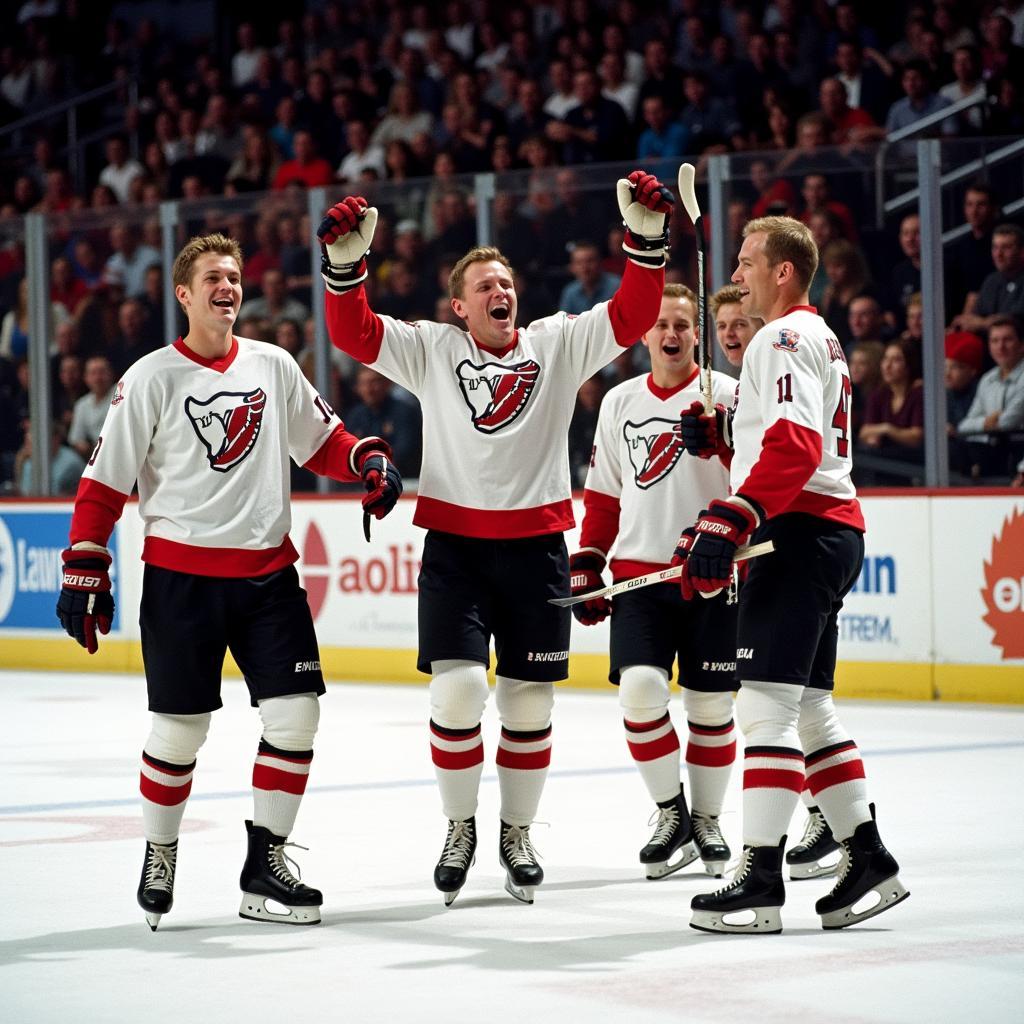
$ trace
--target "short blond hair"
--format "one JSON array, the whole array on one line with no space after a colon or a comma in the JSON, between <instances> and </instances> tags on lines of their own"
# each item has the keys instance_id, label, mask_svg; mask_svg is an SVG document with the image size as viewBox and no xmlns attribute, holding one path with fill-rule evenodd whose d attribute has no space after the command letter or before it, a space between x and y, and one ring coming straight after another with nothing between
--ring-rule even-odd
<instances>
[{"instance_id":1,"label":"short blond hair","mask_svg":"<svg viewBox=\"0 0 1024 1024\"><path fill-rule=\"evenodd\" d=\"M510 262L498 248L491 246L477 246L468 251L465 255L456 262L449 275L448 284L450 298L462 298L466 270L473 264L483 262L498 262L507 268L510 273L514 272Z\"/></svg>"},{"instance_id":2,"label":"short blond hair","mask_svg":"<svg viewBox=\"0 0 1024 1024\"><path fill-rule=\"evenodd\" d=\"M205 254L212 253L233 258L238 266L240 274L243 267L243 258L240 246L237 241L219 233L214 233L209 235L192 237L179 252L173 265L172 280L175 287L180 285L190 287L196 261Z\"/></svg>"},{"instance_id":3,"label":"short blond hair","mask_svg":"<svg viewBox=\"0 0 1024 1024\"><path fill-rule=\"evenodd\" d=\"M741 290L738 286L730 284L723 287L713 294L710 298L709 303L713 317L717 317L719 311L722 306L728 304L740 304L742 299L742 294Z\"/></svg>"},{"instance_id":4,"label":"short blond hair","mask_svg":"<svg viewBox=\"0 0 1024 1024\"><path fill-rule=\"evenodd\" d=\"M697 304L697 297L694 291L684 284L678 283L669 283L664 286L663 297L668 298L685 299L691 302L696 310Z\"/></svg>"},{"instance_id":5,"label":"short blond hair","mask_svg":"<svg viewBox=\"0 0 1024 1024\"><path fill-rule=\"evenodd\" d=\"M783 216L768 216L750 220L743 229L743 238L755 233L762 233L766 235L764 250L769 267L773 267L788 261L793 265L795 277L804 290L809 286L818 267L818 254L816 245L808 227L794 218Z\"/></svg>"}]
</instances>

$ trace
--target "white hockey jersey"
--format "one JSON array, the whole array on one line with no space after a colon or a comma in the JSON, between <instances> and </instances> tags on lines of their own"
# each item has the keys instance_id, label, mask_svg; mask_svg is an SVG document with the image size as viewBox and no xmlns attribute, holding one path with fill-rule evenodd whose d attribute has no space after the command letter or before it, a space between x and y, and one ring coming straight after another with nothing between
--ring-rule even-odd
<instances>
[{"instance_id":1,"label":"white hockey jersey","mask_svg":"<svg viewBox=\"0 0 1024 1024\"><path fill-rule=\"evenodd\" d=\"M116 387L103 429L80 483L72 522L71 541L105 543L137 480L145 536L143 560L172 570L210 576L257 576L293 563L298 556L287 535L290 527L289 455L299 464L343 480L359 480L356 459L361 446L304 377L291 355L271 344L236 337L228 354L220 360L205 360L181 341L144 357L130 367Z\"/></svg>"},{"instance_id":2,"label":"white hockey jersey","mask_svg":"<svg viewBox=\"0 0 1024 1024\"><path fill-rule=\"evenodd\" d=\"M734 455L731 466L732 491L756 502L769 517L788 512L804 512L864 530L864 521L851 478L850 377L843 351L835 336L813 306L798 306L761 328L752 339L744 355L733 427Z\"/></svg>"},{"instance_id":3,"label":"white hockey jersey","mask_svg":"<svg viewBox=\"0 0 1024 1024\"><path fill-rule=\"evenodd\" d=\"M410 324L371 312L362 286L342 295L326 292L327 321L332 343L418 396L423 410L423 458L414 523L422 527L477 538L517 538L560 532L573 527L567 436L578 387L638 339L655 322L663 287L663 272L628 265L617 296L576 317L560 312L519 329L511 345L504 352L481 348L470 333L455 326L425 321Z\"/></svg>"},{"instance_id":4,"label":"white hockey jersey","mask_svg":"<svg viewBox=\"0 0 1024 1024\"><path fill-rule=\"evenodd\" d=\"M611 550L610 569L615 580L635 577L667 567L682 529L694 522L711 500L729 495L729 469L716 457L704 460L686 454L678 430L681 412L700 399L698 369L676 389L660 389L649 374L631 379L610 390L603 399L596 428L594 449L584 491L585 512L581 535L581 548L595 550L606 557ZM731 408L737 382L726 374L712 372L714 403Z\"/></svg>"}]
</instances>

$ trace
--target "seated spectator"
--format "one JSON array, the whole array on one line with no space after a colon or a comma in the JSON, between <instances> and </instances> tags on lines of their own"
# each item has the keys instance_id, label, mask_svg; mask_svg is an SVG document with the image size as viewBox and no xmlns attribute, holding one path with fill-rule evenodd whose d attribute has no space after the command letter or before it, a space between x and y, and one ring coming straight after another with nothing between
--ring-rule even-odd
<instances>
[{"instance_id":1,"label":"seated spectator","mask_svg":"<svg viewBox=\"0 0 1024 1024\"><path fill-rule=\"evenodd\" d=\"M982 134L984 128L986 88L982 75L980 51L974 45L958 46L953 53L952 61L953 81L939 88L939 94L953 104L969 99L981 101L977 105L956 115L957 134L966 136Z\"/></svg>"},{"instance_id":2,"label":"seated spectator","mask_svg":"<svg viewBox=\"0 0 1024 1024\"><path fill-rule=\"evenodd\" d=\"M237 193L269 190L275 178L280 163L272 143L264 130L249 126L244 133L244 140L241 151L227 169L226 181Z\"/></svg>"},{"instance_id":3,"label":"seated spectator","mask_svg":"<svg viewBox=\"0 0 1024 1024\"><path fill-rule=\"evenodd\" d=\"M16 303L14 307L7 312L0 323L0 358L17 362L28 358L30 340L29 331L28 278L24 277L18 282ZM68 319L68 313L64 306L58 303L51 302L52 327L55 328Z\"/></svg>"},{"instance_id":4,"label":"seated spectator","mask_svg":"<svg viewBox=\"0 0 1024 1024\"><path fill-rule=\"evenodd\" d=\"M83 377L83 363L81 357L72 352L59 357L57 380L52 397L52 415L54 420L62 425L65 431L69 429L75 404L82 397L86 390ZM73 326L70 320L67 326Z\"/></svg>"},{"instance_id":5,"label":"seated spectator","mask_svg":"<svg viewBox=\"0 0 1024 1024\"><path fill-rule=\"evenodd\" d=\"M128 298L120 306L118 317L118 334L107 350L115 380L119 379L129 367L141 357L161 347L158 341L154 342L152 333L148 328L145 308L142 302L137 299Z\"/></svg>"},{"instance_id":6,"label":"seated spectator","mask_svg":"<svg viewBox=\"0 0 1024 1024\"><path fill-rule=\"evenodd\" d=\"M590 309L597 303L609 300L618 288L619 279L601 269L601 260L599 247L592 242L582 241L573 246L569 263L569 269L574 280L564 287L558 301L558 308L570 314L579 314Z\"/></svg>"},{"instance_id":7,"label":"seated spectator","mask_svg":"<svg viewBox=\"0 0 1024 1024\"><path fill-rule=\"evenodd\" d=\"M967 440L957 436L957 426L968 415L976 394L983 361L983 343L980 337L970 332L948 332L945 338L945 360L944 379L946 391L946 407L947 435L949 439L949 464L951 469L960 474L968 474L970 470L970 450Z\"/></svg>"},{"instance_id":8,"label":"seated spectator","mask_svg":"<svg viewBox=\"0 0 1024 1024\"><path fill-rule=\"evenodd\" d=\"M601 85L601 92L604 97L617 103L621 106L630 122L635 118L638 102L639 84L626 79L624 58L621 54L613 51L607 51L601 57L598 68Z\"/></svg>"},{"instance_id":9,"label":"seated spectator","mask_svg":"<svg viewBox=\"0 0 1024 1024\"><path fill-rule=\"evenodd\" d=\"M553 118L544 108L544 94L538 81L525 77L519 84L517 95L518 112L509 118L508 133L511 146L518 160L526 159L520 151L524 142L531 136L545 136L547 125Z\"/></svg>"},{"instance_id":10,"label":"seated spectator","mask_svg":"<svg viewBox=\"0 0 1024 1024\"><path fill-rule=\"evenodd\" d=\"M107 163L99 174L99 183L108 187L112 190L119 203L123 204L129 202L131 182L136 178L144 176L145 170L137 160L129 157L127 142L123 136L114 136L107 140L105 147Z\"/></svg>"},{"instance_id":11,"label":"seated spectator","mask_svg":"<svg viewBox=\"0 0 1024 1024\"><path fill-rule=\"evenodd\" d=\"M661 159L680 156L686 154L689 143L689 132L680 121L670 120L669 111L661 95L651 95L643 101L641 115L646 128L640 135L637 145L637 160Z\"/></svg>"},{"instance_id":12,"label":"seated spectator","mask_svg":"<svg viewBox=\"0 0 1024 1024\"><path fill-rule=\"evenodd\" d=\"M547 127L547 138L563 146L563 156L566 163L576 164L624 159L630 151L631 134L626 114L618 103L601 96L599 78L592 69L586 68L576 72L573 78L573 88L577 102L560 121L552 121Z\"/></svg>"},{"instance_id":13,"label":"seated spectator","mask_svg":"<svg viewBox=\"0 0 1024 1024\"><path fill-rule=\"evenodd\" d=\"M1024 102L1022 102L1022 88L1019 81L1007 75L991 81L990 89L996 103L989 110L987 132L996 136L1010 136L1019 137L1024 135Z\"/></svg>"},{"instance_id":14,"label":"seated spectator","mask_svg":"<svg viewBox=\"0 0 1024 1024\"><path fill-rule=\"evenodd\" d=\"M417 267L413 264L402 259L396 259L391 263L385 288L375 302L379 313L410 322L425 318L431 311L430 300L424 296L424 284L420 279Z\"/></svg>"},{"instance_id":15,"label":"seated spectator","mask_svg":"<svg viewBox=\"0 0 1024 1024\"><path fill-rule=\"evenodd\" d=\"M556 58L551 61L548 68L548 77L550 88L547 98L543 105L543 111L552 119L561 121L567 112L578 104L578 100L573 89L573 81L572 72L568 61L562 58Z\"/></svg>"},{"instance_id":16,"label":"seated spectator","mask_svg":"<svg viewBox=\"0 0 1024 1024\"><path fill-rule=\"evenodd\" d=\"M868 401L881 385L881 364L886 346L880 341L861 341L853 345L849 357L849 372L852 390L850 412L852 436L856 439L865 416Z\"/></svg>"},{"instance_id":17,"label":"seated spectator","mask_svg":"<svg viewBox=\"0 0 1024 1024\"><path fill-rule=\"evenodd\" d=\"M1015 224L1004 223L993 229L991 253L995 270L985 278L973 303L968 299L964 312L953 320L954 329L982 332L988 330L997 319L1006 316L1024 316L1024 229Z\"/></svg>"},{"instance_id":18,"label":"seated spectator","mask_svg":"<svg viewBox=\"0 0 1024 1024\"><path fill-rule=\"evenodd\" d=\"M109 359L105 356L97 355L86 360L83 378L88 391L75 404L68 436L68 444L84 459L89 459L99 437L113 394L115 380Z\"/></svg>"},{"instance_id":19,"label":"seated spectator","mask_svg":"<svg viewBox=\"0 0 1024 1024\"><path fill-rule=\"evenodd\" d=\"M784 215L795 216L797 211L797 192L786 178L775 177L772 163L765 159L754 159L750 165L751 184L757 194L750 211L751 217L756 218L768 215Z\"/></svg>"},{"instance_id":20,"label":"seated spectator","mask_svg":"<svg viewBox=\"0 0 1024 1024\"><path fill-rule=\"evenodd\" d=\"M921 293L914 293L909 297L905 311L906 315L905 328L899 335L900 339L917 345L919 351L923 351L923 297ZM884 327L884 336L887 340L890 333L889 329Z\"/></svg>"},{"instance_id":21,"label":"seated spectator","mask_svg":"<svg viewBox=\"0 0 1024 1024\"><path fill-rule=\"evenodd\" d=\"M266 321L272 331L282 319L291 319L303 322L309 315L308 309L300 302L288 295L284 275L280 269L273 268L264 272L261 280L262 296L246 300L239 309L239 320L255 318Z\"/></svg>"},{"instance_id":22,"label":"seated spectator","mask_svg":"<svg viewBox=\"0 0 1024 1024\"><path fill-rule=\"evenodd\" d=\"M316 147L312 134L306 130L295 131L293 141L294 159L284 161L279 167L274 177L272 186L275 191L283 190L295 181L308 188L313 188L333 183L333 171L328 161L317 155Z\"/></svg>"},{"instance_id":23,"label":"seated spectator","mask_svg":"<svg viewBox=\"0 0 1024 1024\"><path fill-rule=\"evenodd\" d=\"M900 223L898 240L904 259L896 263L886 275L887 291L885 304L887 313L895 326L900 327L904 324L907 303L913 294L921 292L921 264L920 219L917 213L904 215Z\"/></svg>"},{"instance_id":24,"label":"seated spectator","mask_svg":"<svg viewBox=\"0 0 1024 1024\"><path fill-rule=\"evenodd\" d=\"M338 179L350 183L356 183L365 169L372 169L381 179L386 175L384 150L381 146L371 145L369 128L364 120L354 119L346 124L345 130L348 152L339 165L337 172Z\"/></svg>"},{"instance_id":25,"label":"seated spectator","mask_svg":"<svg viewBox=\"0 0 1024 1024\"><path fill-rule=\"evenodd\" d=\"M107 259L104 270L121 275L127 297L139 297L145 293L145 274L149 267L160 262L160 252L148 245L140 244L135 227L124 223L116 223L110 228L109 238L112 255Z\"/></svg>"},{"instance_id":26,"label":"seated spectator","mask_svg":"<svg viewBox=\"0 0 1024 1024\"><path fill-rule=\"evenodd\" d=\"M394 395L392 382L376 371L367 367L360 367L356 374L355 389L359 402L346 411L345 426L359 437L374 436L383 437L391 446L395 462L407 478L418 476L421 462L422 421L418 403L400 400Z\"/></svg>"},{"instance_id":27,"label":"seated spectator","mask_svg":"<svg viewBox=\"0 0 1024 1024\"><path fill-rule=\"evenodd\" d=\"M824 78L819 87L819 105L821 112L828 120L831 130L830 138L833 144L840 145L850 142L860 143L883 137L884 132L865 109L850 106L847 96L847 88L838 77Z\"/></svg>"},{"instance_id":28,"label":"seated spectator","mask_svg":"<svg viewBox=\"0 0 1024 1024\"><path fill-rule=\"evenodd\" d=\"M964 219L969 229L968 233L945 247L943 254L947 315L968 312L967 302L969 298L972 310L976 299L976 295L985 279L994 269L992 258L992 235L1000 214L998 202L992 189L984 183L973 183L968 187L964 197L963 211Z\"/></svg>"},{"instance_id":29,"label":"seated spectator","mask_svg":"<svg viewBox=\"0 0 1024 1024\"><path fill-rule=\"evenodd\" d=\"M76 495L81 476L86 466L86 459L66 444L63 425L54 422L51 427L50 483L48 497ZM30 496L35 494L32 484L32 430L25 429L22 446L15 458L15 476L21 496Z\"/></svg>"},{"instance_id":30,"label":"seated spectator","mask_svg":"<svg viewBox=\"0 0 1024 1024\"><path fill-rule=\"evenodd\" d=\"M892 102L892 87L891 83L892 65L874 48L867 54L860 41L853 37L847 36L839 41L834 54L838 80L845 86L847 101L850 107L866 111L877 124L884 120Z\"/></svg>"},{"instance_id":31,"label":"seated spectator","mask_svg":"<svg viewBox=\"0 0 1024 1024\"><path fill-rule=\"evenodd\" d=\"M889 340L890 334L886 327L879 302L873 295L858 295L848 305L848 329L849 343L848 356L856 344L874 342L882 345ZM920 353L920 337L916 341Z\"/></svg>"},{"instance_id":32,"label":"seated spectator","mask_svg":"<svg viewBox=\"0 0 1024 1024\"><path fill-rule=\"evenodd\" d=\"M950 106L949 99L933 91L930 82L929 69L923 61L911 59L904 67L900 81L905 97L893 103L886 116L885 129L888 134L911 126L917 122ZM957 128L956 118L948 118L926 131L925 135L955 135Z\"/></svg>"},{"instance_id":33,"label":"seated spectator","mask_svg":"<svg viewBox=\"0 0 1024 1024\"><path fill-rule=\"evenodd\" d=\"M64 308L72 318L77 317L83 305L89 298L89 288L81 278L75 276L71 262L67 257L61 256L53 260L50 273L51 300Z\"/></svg>"},{"instance_id":34,"label":"seated spectator","mask_svg":"<svg viewBox=\"0 0 1024 1024\"><path fill-rule=\"evenodd\" d=\"M579 390L568 433L568 442L571 480L574 488L583 488L591 461L598 416L605 389L605 382L599 373L583 382Z\"/></svg>"},{"instance_id":35,"label":"seated spectator","mask_svg":"<svg viewBox=\"0 0 1024 1024\"><path fill-rule=\"evenodd\" d=\"M808 224L811 216L816 212L826 210L836 216L841 223L843 236L855 244L858 242L858 234L853 213L847 205L831 197L827 175L819 173L812 173L804 176L801 191L804 202L804 209L800 216L801 222Z\"/></svg>"},{"instance_id":36,"label":"seated spectator","mask_svg":"<svg viewBox=\"0 0 1024 1024\"><path fill-rule=\"evenodd\" d=\"M385 148L392 141L399 140L409 143L419 134L430 134L433 128L434 120L433 115L428 111L420 109L418 96L412 85L403 81L397 81L391 88L387 113L374 130L371 141L372 146Z\"/></svg>"},{"instance_id":37,"label":"seated spectator","mask_svg":"<svg viewBox=\"0 0 1024 1024\"><path fill-rule=\"evenodd\" d=\"M833 329L844 350L848 348L852 341L849 322L849 307L855 298L864 294L869 286L869 276L866 262L860 249L844 238L829 244L821 256L829 282L822 295L822 315Z\"/></svg>"},{"instance_id":38,"label":"seated spectator","mask_svg":"<svg viewBox=\"0 0 1024 1024\"><path fill-rule=\"evenodd\" d=\"M881 365L882 384L867 400L863 422L857 440L877 455L910 461L920 461L923 449L923 389L920 377L920 356L914 347L900 341L893 341L886 346Z\"/></svg>"},{"instance_id":39,"label":"seated spectator","mask_svg":"<svg viewBox=\"0 0 1024 1024\"><path fill-rule=\"evenodd\" d=\"M691 71L684 77L684 94L687 102L679 117L679 122L688 132L690 149L699 154L711 146L729 144L742 129L742 123L730 98L712 95L709 78L700 71Z\"/></svg>"},{"instance_id":40,"label":"seated spectator","mask_svg":"<svg viewBox=\"0 0 1024 1024\"><path fill-rule=\"evenodd\" d=\"M278 321L273 334L273 343L278 347L291 354L297 360L304 349L303 325L298 321L286 318Z\"/></svg>"}]
</instances>

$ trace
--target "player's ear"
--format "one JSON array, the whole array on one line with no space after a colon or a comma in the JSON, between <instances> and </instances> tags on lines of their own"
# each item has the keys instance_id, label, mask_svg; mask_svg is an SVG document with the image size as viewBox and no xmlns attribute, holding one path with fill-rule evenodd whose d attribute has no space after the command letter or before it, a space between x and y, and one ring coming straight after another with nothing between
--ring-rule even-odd
<instances>
[{"instance_id":1,"label":"player's ear","mask_svg":"<svg viewBox=\"0 0 1024 1024\"><path fill-rule=\"evenodd\" d=\"M455 314L462 319L465 319L465 308L459 297L452 297L450 301L451 307Z\"/></svg>"},{"instance_id":2,"label":"player's ear","mask_svg":"<svg viewBox=\"0 0 1024 1024\"><path fill-rule=\"evenodd\" d=\"M185 300L191 298L191 293L189 288L185 285L177 285L175 288L175 298L183 308L185 305Z\"/></svg>"}]
</instances>

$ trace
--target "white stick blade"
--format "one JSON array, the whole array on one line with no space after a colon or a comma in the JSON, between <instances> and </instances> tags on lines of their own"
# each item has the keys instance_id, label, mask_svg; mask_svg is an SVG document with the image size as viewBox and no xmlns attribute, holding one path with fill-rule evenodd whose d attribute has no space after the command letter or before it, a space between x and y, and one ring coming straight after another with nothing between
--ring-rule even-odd
<instances>
[{"instance_id":1,"label":"white stick blade","mask_svg":"<svg viewBox=\"0 0 1024 1024\"><path fill-rule=\"evenodd\" d=\"M678 174L678 186L680 199L693 224L700 218L701 214L695 190L695 167L689 163L685 163L680 166Z\"/></svg>"}]
</instances>

